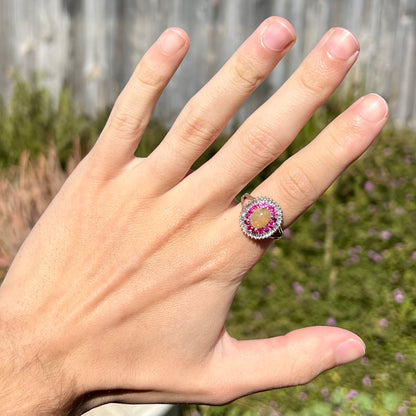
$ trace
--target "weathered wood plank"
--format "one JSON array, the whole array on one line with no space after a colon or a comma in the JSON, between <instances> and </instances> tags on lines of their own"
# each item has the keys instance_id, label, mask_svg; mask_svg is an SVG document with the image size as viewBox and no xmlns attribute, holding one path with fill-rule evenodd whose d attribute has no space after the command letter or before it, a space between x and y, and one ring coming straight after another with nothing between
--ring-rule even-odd
<instances>
[{"instance_id":1,"label":"weathered wood plank","mask_svg":"<svg viewBox=\"0 0 416 416\"><path fill-rule=\"evenodd\" d=\"M44 74L43 82L55 95L65 83L71 85L77 103L90 113L112 104L142 54L167 26L182 26L191 36L191 50L157 106L156 115L169 123L185 103L217 70L264 18L274 14L284 16L293 23L298 35L297 44L264 84L237 114L241 121L285 81L326 30L333 26L343 26L353 31L360 40L362 53L356 65L344 84L360 84L364 92L378 91L389 100L393 116L398 124L416 127L416 0L35 0L0 0L0 95L7 102L12 84L10 73L17 70L26 77L35 70Z\"/></svg>"}]
</instances>

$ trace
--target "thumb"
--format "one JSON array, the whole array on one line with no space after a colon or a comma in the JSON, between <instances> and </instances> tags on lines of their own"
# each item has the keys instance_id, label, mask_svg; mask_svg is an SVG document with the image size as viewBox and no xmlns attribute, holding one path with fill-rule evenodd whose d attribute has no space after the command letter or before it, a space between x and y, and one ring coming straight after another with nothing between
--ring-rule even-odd
<instances>
[{"instance_id":1,"label":"thumb","mask_svg":"<svg viewBox=\"0 0 416 416\"><path fill-rule=\"evenodd\" d=\"M222 402L227 402L241 396L256 392L307 383L323 372L338 365L346 364L363 356L365 352L365 344L358 336L346 330L330 327L308 327L291 332L284 336L261 340L238 341L232 338L225 332L220 342L221 350L217 360L213 362L215 368L211 374L215 377L216 390Z\"/></svg>"}]
</instances>

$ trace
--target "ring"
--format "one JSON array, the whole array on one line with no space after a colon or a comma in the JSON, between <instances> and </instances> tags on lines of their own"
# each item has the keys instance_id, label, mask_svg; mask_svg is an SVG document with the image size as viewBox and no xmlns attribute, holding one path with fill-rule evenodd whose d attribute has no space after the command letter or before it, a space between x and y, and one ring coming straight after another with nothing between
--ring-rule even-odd
<instances>
[{"instance_id":1,"label":"ring","mask_svg":"<svg viewBox=\"0 0 416 416\"><path fill-rule=\"evenodd\" d=\"M242 208L240 216L240 226L244 234L250 238L258 240L268 238L277 239L283 236L282 224L283 220L283 213L279 205L272 199L265 197L254 197L247 193L242 196L241 200Z\"/></svg>"}]
</instances>

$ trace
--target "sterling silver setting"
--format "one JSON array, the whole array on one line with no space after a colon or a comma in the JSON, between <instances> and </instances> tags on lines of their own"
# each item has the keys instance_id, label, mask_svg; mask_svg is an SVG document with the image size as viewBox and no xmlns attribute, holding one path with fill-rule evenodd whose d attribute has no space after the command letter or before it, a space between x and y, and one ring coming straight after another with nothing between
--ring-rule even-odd
<instances>
[{"instance_id":1,"label":"sterling silver setting","mask_svg":"<svg viewBox=\"0 0 416 416\"><path fill-rule=\"evenodd\" d=\"M242 208L240 216L240 228L247 237L257 240L261 240L269 238L278 239L283 236L282 224L283 220L283 212L279 205L273 200L267 197L254 197L247 193L242 196L241 200ZM254 220L253 214L260 209L265 218L260 221L263 222L267 221L267 223L259 225Z\"/></svg>"}]
</instances>

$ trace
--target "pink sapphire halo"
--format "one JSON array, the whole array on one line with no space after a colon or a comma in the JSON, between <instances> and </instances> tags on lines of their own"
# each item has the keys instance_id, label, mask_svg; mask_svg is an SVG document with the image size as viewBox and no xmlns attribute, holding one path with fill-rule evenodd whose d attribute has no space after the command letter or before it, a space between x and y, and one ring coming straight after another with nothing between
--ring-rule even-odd
<instances>
[{"instance_id":1,"label":"pink sapphire halo","mask_svg":"<svg viewBox=\"0 0 416 416\"><path fill-rule=\"evenodd\" d=\"M240 216L240 226L244 234L250 238L258 240L269 238L276 239L282 237L283 233L282 227L283 215L281 208L274 200L266 197L253 197L247 193L242 196L241 200L242 208Z\"/></svg>"}]
</instances>

